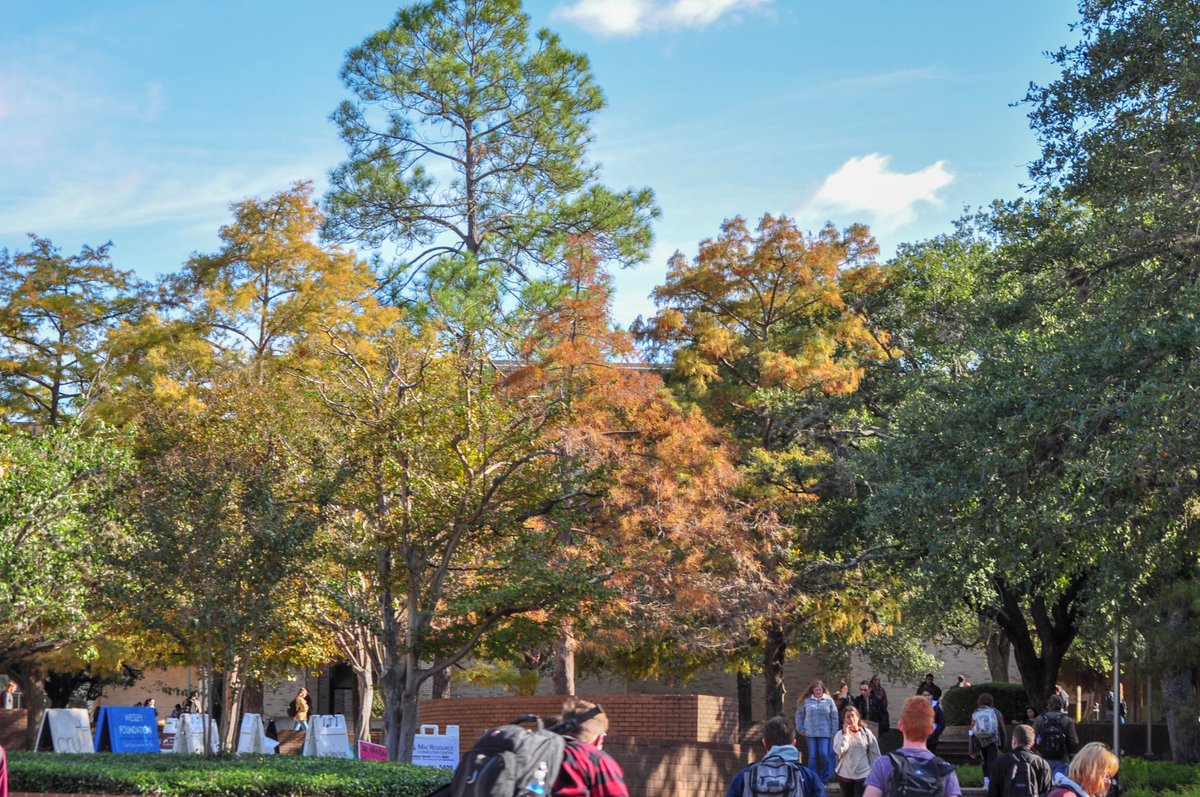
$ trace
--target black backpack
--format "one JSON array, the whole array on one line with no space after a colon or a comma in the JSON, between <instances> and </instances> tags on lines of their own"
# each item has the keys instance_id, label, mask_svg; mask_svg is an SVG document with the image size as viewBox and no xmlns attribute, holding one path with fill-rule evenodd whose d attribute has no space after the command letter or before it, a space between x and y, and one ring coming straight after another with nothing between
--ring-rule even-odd
<instances>
[{"instance_id":1,"label":"black backpack","mask_svg":"<svg viewBox=\"0 0 1200 797\"><path fill-rule=\"evenodd\" d=\"M1043 716L1043 721L1038 741L1038 750L1044 758L1052 760L1063 760L1067 758L1067 739L1061 715L1052 717L1048 714Z\"/></svg>"},{"instance_id":2,"label":"black backpack","mask_svg":"<svg viewBox=\"0 0 1200 797\"><path fill-rule=\"evenodd\" d=\"M1039 797L1033 782L1034 777L1030 763L1019 757L1015 757L1009 768L1009 776L1005 785L1004 797Z\"/></svg>"},{"instance_id":3,"label":"black backpack","mask_svg":"<svg viewBox=\"0 0 1200 797\"><path fill-rule=\"evenodd\" d=\"M449 793L453 797L525 797L548 794L559 772L564 758L565 737L545 728L542 719L534 715L522 715L509 724L486 731L458 766L451 781ZM536 723L534 730L523 726L524 722Z\"/></svg>"},{"instance_id":4,"label":"black backpack","mask_svg":"<svg viewBox=\"0 0 1200 797\"><path fill-rule=\"evenodd\" d=\"M924 760L913 760L897 752L887 754L894 768L886 797L943 797L946 777L955 771L955 767L937 756Z\"/></svg>"},{"instance_id":5,"label":"black backpack","mask_svg":"<svg viewBox=\"0 0 1200 797\"><path fill-rule=\"evenodd\" d=\"M287 716L290 718L295 718L297 714L297 708L296 701L292 700L289 704L287 708Z\"/></svg>"}]
</instances>

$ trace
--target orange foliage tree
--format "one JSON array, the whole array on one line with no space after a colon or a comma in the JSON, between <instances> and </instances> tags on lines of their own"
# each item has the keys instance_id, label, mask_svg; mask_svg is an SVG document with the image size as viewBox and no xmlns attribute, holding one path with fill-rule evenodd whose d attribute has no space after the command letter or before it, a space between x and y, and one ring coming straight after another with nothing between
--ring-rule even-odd
<instances>
[{"instance_id":1,"label":"orange foliage tree","mask_svg":"<svg viewBox=\"0 0 1200 797\"><path fill-rule=\"evenodd\" d=\"M768 715L781 712L784 699L782 668L788 637L798 626L797 605L815 608L801 582L844 583L828 574L849 572L843 563L805 561L809 541L829 519L822 499L854 489L843 460L847 450L872 431L868 414L853 411L843 399L857 391L868 364L895 356L886 334L869 322L863 300L886 284L876 260L878 246L865 225L854 225L840 232L830 224L815 234L805 234L789 217L765 215L753 232L741 217L726 220L718 237L703 241L694 260L677 253L671 259L665 284L653 292L659 311L649 322L638 322L637 333L657 352L669 356L673 384L683 399L696 403L713 423L731 432L742 479L737 492L754 509L751 533L758 548L758 565L777 586L758 608L755 624L762 640Z\"/></svg>"},{"instance_id":2,"label":"orange foliage tree","mask_svg":"<svg viewBox=\"0 0 1200 797\"><path fill-rule=\"evenodd\" d=\"M752 604L763 589L751 550L741 543L746 538L730 531L746 521L730 490L738 476L727 439L697 410L682 409L666 389L659 374L638 359L631 335L614 328L610 311L611 283L587 237L572 239L561 281L540 287L515 370L507 381L514 392L545 394L566 405L559 424L547 432L564 452L560 478L578 483L577 500L548 517L557 527L560 546L580 551L607 568L607 594L586 601L573 618L559 618L554 660L555 691L574 693L574 652L581 643L595 661L645 675L688 669L729 649L730 629L721 627L732 603Z\"/></svg>"}]
</instances>

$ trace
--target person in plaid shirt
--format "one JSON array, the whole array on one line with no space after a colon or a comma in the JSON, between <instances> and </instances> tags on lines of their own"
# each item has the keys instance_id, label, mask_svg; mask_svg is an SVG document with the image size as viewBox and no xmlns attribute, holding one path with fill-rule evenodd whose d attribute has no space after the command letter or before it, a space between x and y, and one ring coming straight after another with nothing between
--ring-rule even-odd
<instances>
[{"instance_id":1,"label":"person in plaid shirt","mask_svg":"<svg viewBox=\"0 0 1200 797\"><path fill-rule=\"evenodd\" d=\"M561 768L551 790L551 797L629 797L621 767L611 756L602 749L609 722L606 714L602 712L581 723L575 732L568 736ZM581 715L597 705L579 698L571 698L564 704L562 720L566 721Z\"/></svg>"}]
</instances>

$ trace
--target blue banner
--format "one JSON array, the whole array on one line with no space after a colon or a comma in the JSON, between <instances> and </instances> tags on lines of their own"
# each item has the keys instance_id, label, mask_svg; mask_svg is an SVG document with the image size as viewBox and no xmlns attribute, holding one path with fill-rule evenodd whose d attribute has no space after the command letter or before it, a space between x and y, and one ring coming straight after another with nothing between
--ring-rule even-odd
<instances>
[{"instance_id":1,"label":"blue banner","mask_svg":"<svg viewBox=\"0 0 1200 797\"><path fill-rule=\"evenodd\" d=\"M161 752L156 712L154 708L105 706L100 708L96 721L94 748L96 752L111 750L116 753L156 753Z\"/></svg>"}]
</instances>

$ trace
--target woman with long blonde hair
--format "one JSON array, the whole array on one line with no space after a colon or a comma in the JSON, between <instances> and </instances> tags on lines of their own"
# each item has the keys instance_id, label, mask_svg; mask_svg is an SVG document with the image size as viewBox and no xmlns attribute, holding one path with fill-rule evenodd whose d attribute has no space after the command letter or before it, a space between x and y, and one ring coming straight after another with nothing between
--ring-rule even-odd
<instances>
[{"instance_id":1,"label":"woman with long blonde hair","mask_svg":"<svg viewBox=\"0 0 1200 797\"><path fill-rule=\"evenodd\" d=\"M841 790L842 797L862 797L865 787L865 781L875 760L881 755L876 737L864 723L858 710L853 707L847 707L842 712L842 729L833 737L832 746L836 761L836 774Z\"/></svg>"},{"instance_id":2,"label":"woman with long blonde hair","mask_svg":"<svg viewBox=\"0 0 1200 797\"><path fill-rule=\"evenodd\" d=\"M1056 772L1053 782L1056 787L1047 797L1104 797L1108 792L1119 769L1119 758L1100 742L1092 742L1083 746L1070 762L1068 776Z\"/></svg>"}]
</instances>

